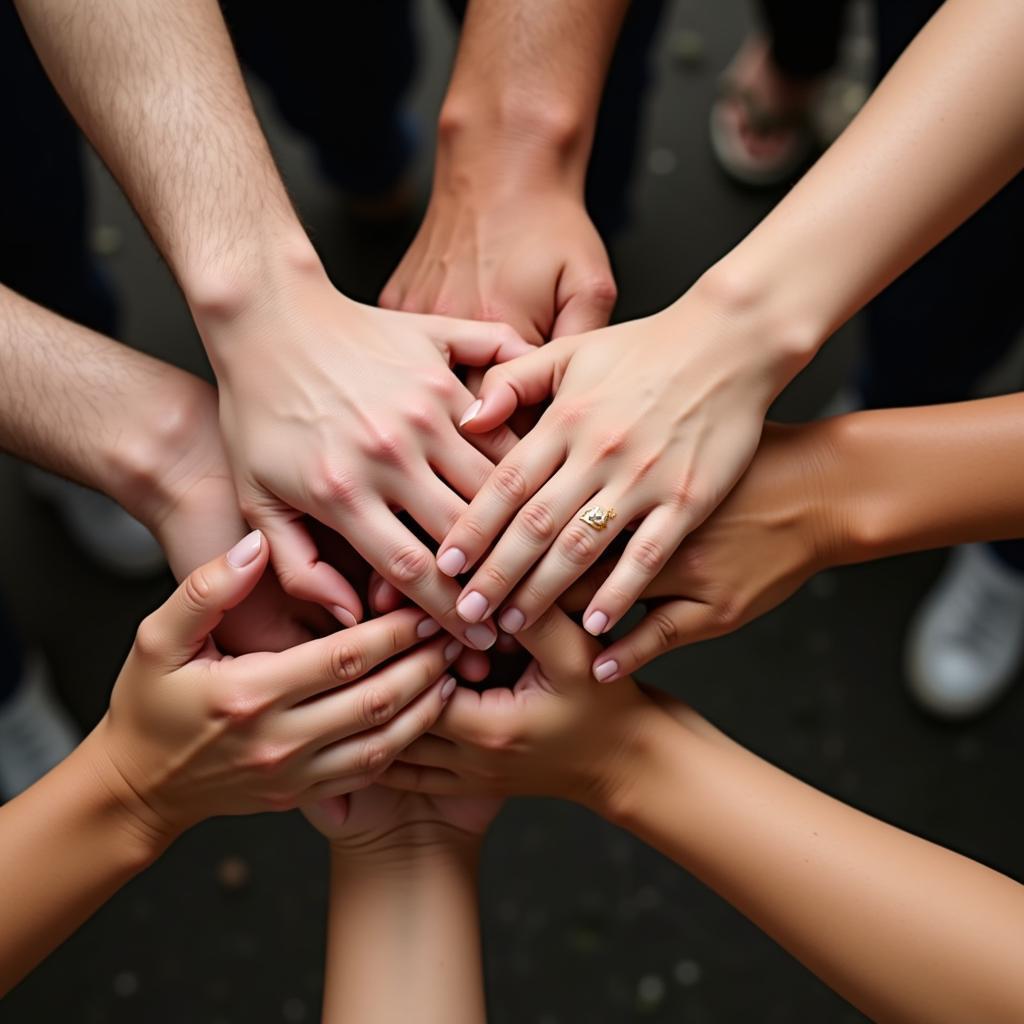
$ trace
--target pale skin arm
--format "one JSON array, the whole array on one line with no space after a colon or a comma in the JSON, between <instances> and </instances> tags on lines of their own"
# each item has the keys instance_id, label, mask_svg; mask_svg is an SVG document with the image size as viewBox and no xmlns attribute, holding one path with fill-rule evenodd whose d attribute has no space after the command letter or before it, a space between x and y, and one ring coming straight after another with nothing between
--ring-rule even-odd
<instances>
[{"instance_id":1,"label":"pale skin arm","mask_svg":"<svg viewBox=\"0 0 1024 1024\"><path fill-rule=\"evenodd\" d=\"M1024 534L1024 480L1019 470L1024 453L1024 394L939 406L864 412L796 427L768 426L751 466L731 494L698 531L685 541L642 595L656 606L644 620L600 654L593 665L596 677L605 682L626 675L674 647L728 633L779 604L811 575L824 568L961 543L1014 538ZM599 582L599 572L568 596L570 603L583 608Z\"/></svg>"},{"instance_id":2,"label":"pale skin arm","mask_svg":"<svg viewBox=\"0 0 1024 1024\"><path fill-rule=\"evenodd\" d=\"M584 612L584 624L595 636L605 633L625 614L681 543L728 494L754 455L768 405L840 324L982 204L1024 165L1024 68L1018 58L1024 44L1024 7L1012 0L979 5L967 0L948 0L904 54L845 133L763 222L671 307L649 318L556 342L488 374L464 430L491 430L519 405L555 397L535 428L502 461L439 548L439 566L460 572L476 567L459 598L462 617L496 614L505 630L527 627L633 522L640 523L616 566ZM618 517L600 534L579 525L576 515L591 503L616 509Z\"/></svg>"},{"instance_id":3,"label":"pale skin arm","mask_svg":"<svg viewBox=\"0 0 1024 1024\"><path fill-rule=\"evenodd\" d=\"M488 365L528 349L510 327L376 309L355 303L335 289L294 213L249 98L216 0L107 0L70 6L58 0L19 0L18 10L53 82L132 202L185 293L218 380L220 424L242 511L271 541L278 578L290 596L320 604L345 626L355 624L363 610L354 588L318 550L303 519L308 514L345 537L383 577L479 650L491 646L497 633L490 623L468 628L454 613L455 585L435 568L429 550L396 517L402 508L435 539L443 535L513 438L507 430L470 444L454 425L472 396L451 370L451 364Z\"/></svg>"},{"instance_id":4,"label":"pale skin arm","mask_svg":"<svg viewBox=\"0 0 1024 1024\"><path fill-rule=\"evenodd\" d=\"M1024 1015L1024 980L1019 969L1024 946L1024 888L1012 879L852 809L799 782L735 744L691 710L665 695L646 695L628 677L615 687L595 687L588 670L596 646L556 608L521 638L537 659L512 693L458 691L432 733L412 745L386 776L388 783L422 792L450 795L487 792L558 796L582 803L655 846L723 896L830 986L880 1024L959 1024L964 1021L1012 1024Z\"/></svg>"},{"instance_id":5,"label":"pale skin arm","mask_svg":"<svg viewBox=\"0 0 1024 1024\"><path fill-rule=\"evenodd\" d=\"M381 295L385 307L505 320L532 344L605 325L617 295L607 255L584 207L584 184L603 83L627 5L626 0L567 0L556 5L540 0L472 0L467 11L451 81L439 119L438 148L431 201L421 230Z\"/></svg>"}]
</instances>

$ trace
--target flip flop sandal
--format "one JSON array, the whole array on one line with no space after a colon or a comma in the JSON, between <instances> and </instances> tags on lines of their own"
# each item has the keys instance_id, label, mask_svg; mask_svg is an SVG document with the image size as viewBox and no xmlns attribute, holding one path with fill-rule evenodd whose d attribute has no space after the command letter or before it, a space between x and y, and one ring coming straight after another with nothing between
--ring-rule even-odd
<instances>
[{"instance_id":1,"label":"flip flop sandal","mask_svg":"<svg viewBox=\"0 0 1024 1024\"><path fill-rule=\"evenodd\" d=\"M709 120L710 140L715 157L725 172L741 185L763 188L781 185L791 179L816 153L818 147L810 111L782 113L765 110L751 90L727 75L722 80L718 96L711 108ZM754 133L765 135L786 131L791 133L792 141L781 149L778 155L768 158L754 156L747 149L735 118L729 108L737 104L742 108L743 118Z\"/></svg>"}]
</instances>

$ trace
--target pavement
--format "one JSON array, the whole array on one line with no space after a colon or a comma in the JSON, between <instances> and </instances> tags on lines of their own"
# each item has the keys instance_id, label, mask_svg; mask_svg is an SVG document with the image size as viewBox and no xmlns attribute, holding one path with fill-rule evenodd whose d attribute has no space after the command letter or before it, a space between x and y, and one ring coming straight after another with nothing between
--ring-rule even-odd
<instances>
[{"instance_id":1,"label":"pavement","mask_svg":"<svg viewBox=\"0 0 1024 1024\"><path fill-rule=\"evenodd\" d=\"M1024 874L1024 833L1017 812L1024 688L1018 686L993 714L961 728L927 721L905 697L900 648L909 616L943 564L943 553L925 553L822 574L779 609L729 637L673 653L648 668L641 677L682 696L732 736L782 768L863 810L1020 877ZM488 836L481 887L491 1024L617 1024L628 1021L852 1024L864 1019L708 889L653 851L576 807L540 799L510 802ZM72 1020L85 1024L298 1024L319 1018L327 862L323 843L296 813L211 821L182 838L155 867L129 885L0 1005L0 1021L37 1024ZM622 296L615 317L629 318L664 307L759 220L782 193L747 193L728 185L711 161L705 123L716 77L741 40L749 12L736 0L716 5L678 0L664 26L645 126L633 222L612 248ZM170 578L131 584L103 574L75 548L52 513L26 491L19 466L0 458L0 588L27 638L46 653L64 698L84 728L98 721L138 620L169 592ZM126 342L199 372L209 372L183 303L160 260L105 173L94 167L98 239L123 297ZM319 180L305 143L289 134L259 89L258 102L292 193L340 288L371 300L402 250L400 238L355 242L335 195ZM842 330L779 400L776 415L786 420L812 417L851 372L861 331L856 321ZM436 114L454 45L454 33L434 4L421 5L424 57L413 105L426 126ZM432 158L427 146L416 164L421 193L426 195Z\"/></svg>"}]
</instances>

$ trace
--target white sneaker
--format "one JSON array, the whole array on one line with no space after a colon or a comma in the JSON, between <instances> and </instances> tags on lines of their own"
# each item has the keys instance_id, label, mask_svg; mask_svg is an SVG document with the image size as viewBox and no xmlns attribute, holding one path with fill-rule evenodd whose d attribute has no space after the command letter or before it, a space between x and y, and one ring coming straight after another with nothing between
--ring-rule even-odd
<instances>
[{"instance_id":1,"label":"white sneaker","mask_svg":"<svg viewBox=\"0 0 1024 1024\"><path fill-rule=\"evenodd\" d=\"M68 713L60 704L51 687L45 663L38 654L28 656L22 681L15 693L0 705L0 799L10 800L38 780L74 750L81 738Z\"/></svg>"},{"instance_id":2,"label":"white sneaker","mask_svg":"<svg viewBox=\"0 0 1024 1024\"><path fill-rule=\"evenodd\" d=\"M945 718L956 719L977 715L995 703L1009 687L1024 654L1024 575L1005 566L981 543L955 549L941 577L920 607L907 637L905 660L910 692L926 711Z\"/></svg>"},{"instance_id":3,"label":"white sneaker","mask_svg":"<svg viewBox=\"0 0 1024 1024\"><path fill-rule=\"evenodd\" d=\"M127 578L145 578L163 571L166 561L163 550L148 529L109 497L33 467L29 475L29 483L34 492L54 505L70 533L81 548L106 570Z\"/></svg>"}]
</instances>

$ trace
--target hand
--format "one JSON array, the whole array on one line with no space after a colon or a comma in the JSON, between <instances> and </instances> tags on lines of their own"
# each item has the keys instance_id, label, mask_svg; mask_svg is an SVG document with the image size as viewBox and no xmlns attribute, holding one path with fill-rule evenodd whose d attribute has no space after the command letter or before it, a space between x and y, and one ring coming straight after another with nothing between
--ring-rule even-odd
<instances>
[{"instance_id":1,"label":"hand","mask_svg":"<svg viewBox=\"0 0 1024 1024\"><path fill-rule=\"evenodd\" d=\"M137 795L140 823L169 838L207 817L287 808L352 791L372 783L401 749L433 723L455 684L444 672L462 646L445 636L420 643L438 632L438 625L417 610L404 609L327 638L312 641L282 653L223 658L209 636L227 610L247 597L264 571L269 555L267 543L254 531L227 554L193 572L168 601L141 624L134 646L113 691L109 711L95 732L105 763L97 769L120 780L119 788Z\"/></svg>"},{"instance_id":2,"label":"hand","mask_svg":"<svg viewBox=\"0 0 1024 1024\"><path fill-rule=\"evenodd\" d=\"M471 496L513 438L508 431L492 433L475 447L459 435L454 422L472 396L450 370L450 361L481 364L504 360L528 348L508 327L384 311L354 303L335 290L319 266L296 271L289 287L275 291L260 304L233 314L199 316L219 380L221 424L243 512L251 525L266 532L278 577L288 594L325 606L347 626L361 615L360 599L339 572L320 558L302 518L306 513L341 534L381 575L473 647L484 649L494 642L495 631L490 625L467 628L454 612L455 586L436 570L429 550L397 519L394 509L404 509L429 535L440 539L463 508L462 496Z\"/></svg>"},{"instance_id":3,"label":"hand","mask_svg":"<svg viewBox=\"0 0 1024 1024\"><path fill-rule=\"evenodd\" d=\"M599 645L555 607L521 635L521 641L536 658L512 690L490 689L480 693L458 688L431 733L412 743L380 779L387 786L440 796L495 795L545 795L574 800L611 817L627 797L651 726L661 720L662 710L629 679L614 687L595 687L589 668Z\"/></svg>"},{"instance_id":4,"label":"hand","mask_svg":"<svg viewBox=\"0 0 1024 1024\"><path fill-rule=\"evenodd\" d=\"M679 544L727 494L754 454L767 406L795 367L784 346L770 346L754 321L741 313L725 316L706 288L695 287L671 308L645 319L554 342L512 363L489 371L479 400L462 420L468 432L494 430L518 405L556 396L536 427L500 463L439 547L437 563L452 576L476 564L496 538L501 537L462 590L457 607L465 621L483 619L505 602L498 624L511 634L534 622L629 524L639 524L621 558L588 607L583 624L594 636L604 633L629 609ZM580 511L593 506L615 511L601 531L579 520Z\"/></svg>"},{"instance_id":5,"label":"hand","mask_svg":"<svg viewBox=\"0 0 1024 1024\"><path fill-rule=\"evenodd\" d=\"M834 526L828 496L822 485L822 467L833 460L828 421L797 427L767 424L755 458L737 486L705 523L679 547L642 595L651 609L641 623L597 656L592 669L597 680L609 682L632 673L656 657L677 647L729 633L780 604L812 575L829 564ZM580 581L592 590L600 581Z\"/></svg>"},{"instance_id":6,"label":"hand","mask_svg":"<svg viewBox=\"0 0 1024 1024\"><path fill-rule=\"evenodd\" d=\"M439 157L433 192L422 227L380 296L380 302L385 308L507 322L531 345L605 326L616 300L616 289L605 248L585 209L581 196L553 181L507 182L500 172L477 175L463 165L453 168Z\"/></svg>"}]
</instances>

